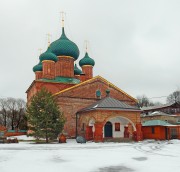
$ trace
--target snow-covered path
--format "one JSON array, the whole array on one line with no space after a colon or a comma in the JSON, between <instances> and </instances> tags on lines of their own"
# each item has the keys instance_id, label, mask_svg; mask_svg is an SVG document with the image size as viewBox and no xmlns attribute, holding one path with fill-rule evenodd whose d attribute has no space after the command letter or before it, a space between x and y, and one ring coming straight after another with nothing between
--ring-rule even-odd
<instances>
[{"instance_id":1,"label":"snow-covered path","mask_svg":"<svg viewBox=\"0 0 180 172\"><path fill-rule=\"evenodd\" d=\"M84 144L78 144L73 140L68 140L68 143L64 144L34 144L25 142L21 142L18 144L0 144L0 172L129 172L133 171L142 172L168 172L172 170L175 172L180 172L180 140L166 141L146 141L135 143L95 143L91 142Z\"/></svg>"}]
</instances>

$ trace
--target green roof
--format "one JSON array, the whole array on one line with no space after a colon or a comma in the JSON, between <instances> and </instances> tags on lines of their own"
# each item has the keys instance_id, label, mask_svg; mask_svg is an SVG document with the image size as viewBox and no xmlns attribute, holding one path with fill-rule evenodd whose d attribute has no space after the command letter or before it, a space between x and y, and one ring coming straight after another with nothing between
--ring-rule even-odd
<instances>
[{"instance_id":1,"label":"green roof","mask_svg":"<svg viewBox=\"0 0 180 172\"><path fill-rule=\"evenodd\" d=\"M57 40L53 42L52 42L50 46L53 53L57 56L70 56L74 58L76 60L78 59L79 55L79 50L76 44L67 38L64 31L64 26L62 29L62 33L61 37Z\"/></svg>"},{"instance_id":2,"label":"green roof","mask_svg":"<svg viewBox=\"0 0 180 172\"><path fill-rule=\"evenodd\" d=\"M81 81L75 78L61 77L57 76L59 77L57 77L54 79L46 79L44 78L39 80L41 80L47 82L55 82L58 83L56 82L60 83L64 83L75 84L79 84L80 82Z\"/></svg>"},{"instance_id":3,"label":"green roof","mask_svg":"<svg viewBox=\"0 0 180 172\"><path fill-rule=\"evenodd\" d=\"M142 123L142 126L171 126L173 125L165 121L159 120L150 120L148 121L144 121L146 122Z\"/></svg>"},{"instance_id":4,"label":"green roof","mask_svg":"<svg viewBox=\"0 0 180 172\"><path fill-rule=\"evenodd\" d=\"M75 63L74 70L74 75L78 75L82 74L82 71L78 68L76 64Z\"/></svg>"},{"instance_id":5,"label":"green roof","mask_svg":"<svg viewBox=\"0 0 180 172\"><path fill-rule=\"evenodd\" d=\"M38 64L33 67L33 71L35 72L40 71L42 71L42 63L40 61Z\"/></svg>"},{"instance_id":6,"label":"green roof","mask_svg":"<svg viewBox=\"0 0 180 172\"><path fill-rule=\"evenodd\" d=\"M91 58L89 56L87 52L86 52L84 57L79 61L79 64L81 67L85 65L89 65L94 66L95 65L95 61Z\"/></svg>"},{"instance_id":7,"label":"green roof","mask_svg":"<svg viewBox=\"0 0 180 172\"><path fill-rule=\"evenodd\" d=\"M47 50L45 51L47 52L42 53L39 58L41 62L45 60L50 60L56 62L58 61L58 59L56 55L52 53L51 49L49 46Z\"/></svg>"}]
</instances>

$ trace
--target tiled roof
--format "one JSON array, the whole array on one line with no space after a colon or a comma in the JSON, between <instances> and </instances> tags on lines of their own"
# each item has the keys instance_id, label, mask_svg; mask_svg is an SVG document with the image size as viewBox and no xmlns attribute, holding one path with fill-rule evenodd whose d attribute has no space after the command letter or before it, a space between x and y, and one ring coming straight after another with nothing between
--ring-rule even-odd
<instances>
[{"instance_id":1,"label":"tiled roof","mask_svg":"<svg viewBox=\"0 0 180 172\"><path fill-rule=\"evenodd\" d=\"M122 110L137 111L142 111L139 108L135 106L131 106L129 105L124 102L118 100L111 97L106 97L102 99L83 109L82 109L78 112L88 111L100 109L103 110L103 109L112 110Z\"/></svg>"}]
</instances>

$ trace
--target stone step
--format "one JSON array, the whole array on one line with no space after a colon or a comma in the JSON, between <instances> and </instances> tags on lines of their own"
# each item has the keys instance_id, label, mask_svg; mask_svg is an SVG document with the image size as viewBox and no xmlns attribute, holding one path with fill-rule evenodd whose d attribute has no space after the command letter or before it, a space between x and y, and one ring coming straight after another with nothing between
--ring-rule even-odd
<instances>
[{"instance_id":1,"label":"stone step","mask_svg":"<svg viewBox=\"0 0 180 172\"><path fill-rule=\"evenodd\" d=\"M132 142L133 141L132 138L104 138L103 141L106 142Z\"/></svg>"}]
</instances>

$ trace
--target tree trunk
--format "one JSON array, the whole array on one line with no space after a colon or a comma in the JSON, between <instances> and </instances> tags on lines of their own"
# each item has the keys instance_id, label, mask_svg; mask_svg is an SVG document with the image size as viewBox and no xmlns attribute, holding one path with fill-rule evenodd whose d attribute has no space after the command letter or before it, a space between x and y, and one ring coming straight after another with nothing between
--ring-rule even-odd
<instances>
[{"instance_id":1,"label":"tree trunk","mask_svg":"<svg viewBox=\"0 0 180 172\"><path fill-rule=\"evenodd\" d=\"M11 119L12 117L11 122L11 127L13 131L14 129L14 124L15 116L15 112L13 108L12 112L12 116Z\"/></svg>"},{"instance_id":2,"label":"tree trunk","mask_svg":"<svg viewBox=\"0 0 180 172\"><path fill-rule=\"evenodd\" d=\"M19 129L19 127L21 120L22 116L21 113L22 109L20 109L20 111L18 113L18 118L16 128Z\"/></svg>"},{"instance_id":3,"label":"tree trunk","mask_svg":"<svg viewBox=\"0 0 180 172\"><path fill-rule=\"evenodd\" d=\"M48 139L47 130L46 131L46 143L48 143Z\"/></svg>"},{"instance_id":4,"label":"tree trunk","mask_svg":"<svg viewBox=\"0 0 180 172\"><path fill-rule=\"evenodd\" d=\"M11 124L11 129L14 130L14 124L13 123L14 121L12 119Z\"/></svg>"}]
</instances>

